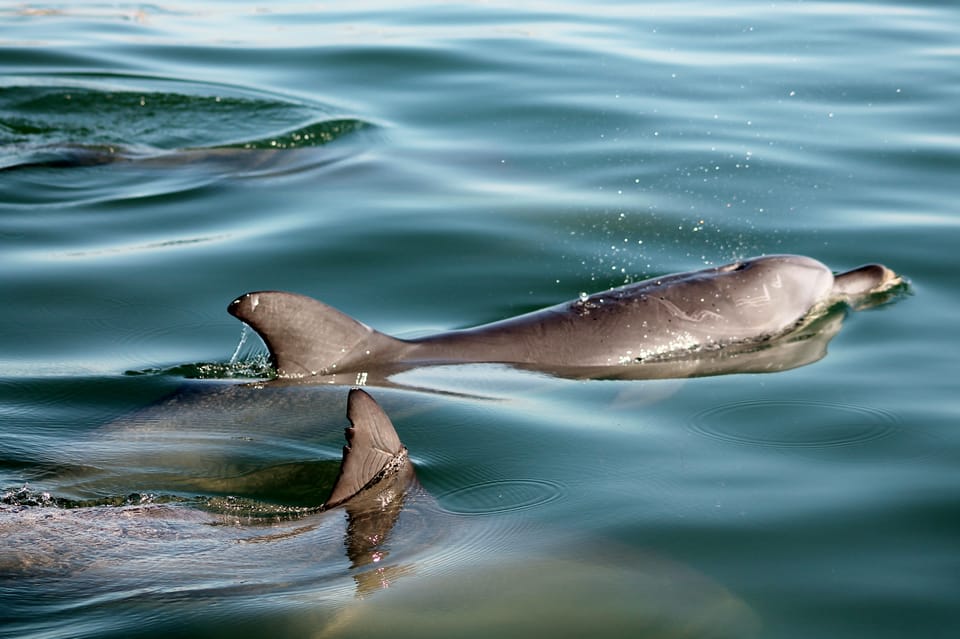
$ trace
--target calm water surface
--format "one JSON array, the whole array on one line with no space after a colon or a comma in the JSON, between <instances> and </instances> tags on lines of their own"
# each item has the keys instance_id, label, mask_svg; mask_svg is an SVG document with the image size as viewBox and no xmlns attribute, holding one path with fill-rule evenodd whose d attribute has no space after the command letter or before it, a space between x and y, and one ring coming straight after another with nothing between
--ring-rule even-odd
<instances>
[{"instance_id":1,"label":"calm water surface","mask_svg":"<svg viewBox=\"0 0 960 639\"><path fill-rule=\"evenodd\" d=\"M0 10L0 508L0 637L203 636L574 636L953 637L958 626L960 513L957 354L960 133L960 10L951 2L416 3L212 2L189 3L7 3ZM496 320L622 283L778 251L811 255L838 270L877 260L910 278L910 293L878 309L850 315L820 362L776 374L630 382L558 380L490 365L418 371L405 380L435 392L370 388L390 413L418 468L423 492L410 496L376 563L354 561L343 514L293 518L291 508L323 501L341 450L346 388L245 389L238 378L264 373L263 347L224 311L229 300L251 289L286 289L318 297L384 332L407 337ZM211 502L247 507L210 514Z\"/></svg>"}]
</instances>

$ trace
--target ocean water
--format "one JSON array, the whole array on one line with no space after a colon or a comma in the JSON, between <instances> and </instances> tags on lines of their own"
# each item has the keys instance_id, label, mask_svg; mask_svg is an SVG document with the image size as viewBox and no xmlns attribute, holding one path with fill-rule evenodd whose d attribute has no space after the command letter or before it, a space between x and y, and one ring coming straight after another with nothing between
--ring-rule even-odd
<instances>
[{"instance_id":1,"label":"ocean water","mask_svg":"<svg viewBox=\"0 0 960 639\"><path fill-rule=\"evenodd\" d=\"M200 2L188 3L6 3L0 9L0 618L2 637L263 636L617 636L830 638L955 636L960 592L960 451L957 356L960 135L960 9L953 2L434 2ZM422 488L409 494L394 524L379 527L376 553L357 551L358 529L340 512L303 514L330 490L343 442L347 386L254 389L243 384L268 373L262 344L225 311L246 290L283 289L314 296L387 333L410 337L497 320L632 281L773 252L811 255L837 271L880 261L910 280L908 290L878 308L848 314L821 361L777 373L633 381L567 380L496 366L441 367L407 373L404 388L372 388L411 453Z\"/></svg>"}]
</instances>

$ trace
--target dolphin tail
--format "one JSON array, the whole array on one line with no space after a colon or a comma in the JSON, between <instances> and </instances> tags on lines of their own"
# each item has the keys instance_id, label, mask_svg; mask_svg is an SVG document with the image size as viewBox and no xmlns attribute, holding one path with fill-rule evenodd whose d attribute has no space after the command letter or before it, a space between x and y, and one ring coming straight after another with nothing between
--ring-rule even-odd
<instances>
[{"instance_id":1,"label":"dolphin tail","mask_svg":"<svg viewBox=\"0 0 960 639\"><path fill-rule=\"evenodd\" d=\"M402 444L389 418L371 396L361 389L355 388L349 391L347 414L352 426L344 430L348 443L344 448L340 472L330 495L324 504L325 509L336 507L392 474L399 472L408 464L406 448Z\"/></svg>"},{"instance_id":2,"label":"dolphin tail","mask_svg":"<svg viewBox=\"0 0 960 639\"><path fill-rule=\"evenodd\" d=\"M851 270L835 275L832 297L845 302L856 308L866 305L869 297L887 292L903 283L902 278L893 271L880 264L868 264Z\"/></svg>"},{"instance_id":3,"label":"dolphin tail","mask_svg":"<svg viewBox=\"0 0 960 639\"><path fill-rule=\"evenodd\" d=\"M387 361L404 347L404 342L380 333L321 302L305 296L280 291L261 291L248 293L232 301L226 310L256 331L266 344L278 376L282 378L297 378L318 375L331 375L339 371L354 372L362 368L367 361Z\"/></svg>"}]
</instances>

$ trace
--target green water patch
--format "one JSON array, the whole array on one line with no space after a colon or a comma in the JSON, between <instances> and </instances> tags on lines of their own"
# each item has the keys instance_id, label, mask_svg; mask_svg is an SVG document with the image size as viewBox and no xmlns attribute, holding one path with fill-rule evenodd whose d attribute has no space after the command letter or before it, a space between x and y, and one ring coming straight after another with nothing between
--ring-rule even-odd
<instances>
[{"instance_id":1,"label":"green water patch","mask_svg":"<svg viewBox=\"0 0 960 639\"><path fill-rule=\"evenodd\" d=\"M199 84L143 78L83 76L79 77L9 78L0 83L0 171L30 171L30 180L17 188L18 198L2 200L36 204L28 193L35 191L43 202L60 186L63 196L85 202L83 185L111 179L101 173L82 173L81 182L63 190L61 170L121 165L134 168L141 185L143 178L158 180L160 193L196 186L195 180L169 180L171 173L185 169L204 184L215 178L269 175L307 170L349 157L371 141L375 124L329 105L313 103L277 95L211 84Z\"/></svg>"}]
</instances>

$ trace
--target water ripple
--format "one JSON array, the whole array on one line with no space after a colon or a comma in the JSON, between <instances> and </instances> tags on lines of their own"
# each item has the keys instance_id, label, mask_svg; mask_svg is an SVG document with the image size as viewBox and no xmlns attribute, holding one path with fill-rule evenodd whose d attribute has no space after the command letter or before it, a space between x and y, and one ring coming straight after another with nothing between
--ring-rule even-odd
<instances>
[{"instance_id":1,"label":"water ripple","mask_svg":"<svg viewBox=\"0 0 960 639\"><path fill-rule=\"evenodd\" d=\"M341 140L368 141L363 134L376 128L372 123L330 106L237 87L129 76L67 76L57 77L9 77L0 82L0 170L6 173L11 186L0 190L0 200L21 205L74 204L184 192L228 177L263 177L308 170L352 157L359 149L338 144Z\"/></svg>"},{"instance_id":2,"label":"water ripple","mask_svg":"<svg viewBox=\"0 0 960 639\"><path fill-rule=\"evenodd\" d=\"M559 499L565 494L564 487L555 482L533 479L505 479L475 484L446 493L441 498L447 511L462 515L488 515L528 509L544 505Z\"/></svg>"},{"instance_id":3,"label":"water ripple","mask_svg":"<svg viewBox=\"0 0 960 639\"><path fill-rule=\"evenodd\" d=\"M751 400L713 407L696 414L691 419L690 428L698 434L722 441L742 445L791 449L812 450L842 447L863 446L893 437L901 430L899 417L894 413L878 408L854 404L804 400Z\"/></svg>"}]
</instances>

